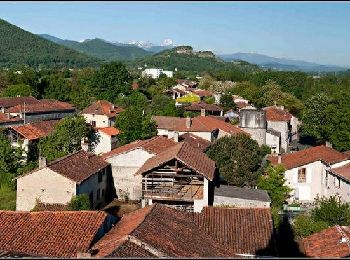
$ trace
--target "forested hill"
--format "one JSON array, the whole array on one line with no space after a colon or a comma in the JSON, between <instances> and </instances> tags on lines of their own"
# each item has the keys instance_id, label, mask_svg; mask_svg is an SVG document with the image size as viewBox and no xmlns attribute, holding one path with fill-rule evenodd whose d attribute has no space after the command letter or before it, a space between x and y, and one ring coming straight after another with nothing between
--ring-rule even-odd
<instances>
[{"instance_id":1,"label":"forested hill","mask_svg":"<svg viewBox=\"0 0 350 260\"><path fill-rule=\"evenodd\" d=\"M191 46L180 46L172 49L163 51L154 55L139 59L130 64L136 67L140 67L146 65L149 67L158 67L163 69L172 70L185 71L202 72L207 71L234 70L236 69L249 71L254 70L258 70L259 66L250 64L250 63L242 61L233 63L234 62L226 62L216 57L212 52L208 51L203 51L195 52Z\"/></svg>"},{"instance_id":2,"label":"forested hill","mask_svg":"<svg viewBox=\"0 0 350 260\"><path fill-rule=\"evenodd\" d=\"M75 50L85 54L91 56L108 61L123 60L132 60L138 58L144 57L151 54L151 53L139 47L130 45L124 46L118 46L114 44L98 38L90 40L85 40L84 42L80 42L69 40L63 40L53 36L44 34L38 36L40 36L46 39L67 47Z\"/></svg>"},{"instance_id":3,"label":"forested hill","mask_svg":"<svg viewBox=\"0 0 350 260\"><path fill-rule=\"evenodd\" d=\"M100 62L100 60L83 54L52 42L26 31L1 19L0 20L0 66L9 68L10 67L25 65L35 68L44 68L48 67L52 68L67 67L74 67L97 66Z\"/></svg>"}]
</instances>

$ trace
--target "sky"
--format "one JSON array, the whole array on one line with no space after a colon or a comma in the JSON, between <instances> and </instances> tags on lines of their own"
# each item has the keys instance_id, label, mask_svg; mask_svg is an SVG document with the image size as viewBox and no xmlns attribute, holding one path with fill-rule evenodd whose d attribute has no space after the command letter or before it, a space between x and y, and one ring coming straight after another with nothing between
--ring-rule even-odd
<instances>
[{"instance_id":1,"label":"sky","mask_svg":"<svg viewBox=\"0 0 350 260\"><path fill-rule=\"evenodd\" d=\"M305 60L322 64L350 66L350 2L212 2L208 1L198 2L86 2L0 2L0 18L33 33L46 33L63 39L78 40L100 38L110 41L128 42L134 40L141 40L159 44L166 39L171 39L175 45L191 45L197 50L211 50L218 54L227 54L239 52L253 52L271 56Z\"/></svg>"}]
</instances>

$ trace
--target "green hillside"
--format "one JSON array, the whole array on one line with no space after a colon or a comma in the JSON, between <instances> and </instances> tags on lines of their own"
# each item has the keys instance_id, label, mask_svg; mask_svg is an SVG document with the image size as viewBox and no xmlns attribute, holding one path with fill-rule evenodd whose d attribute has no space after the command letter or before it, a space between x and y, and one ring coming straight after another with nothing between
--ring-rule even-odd
<instances>
[{"instance_id":1,"label":"green hillside","mask_svg":"<svg viewBox=\"0 0 350 260\"><path fill-rule=\"evenodd\" d=\"M75 50L83 53L87 55L108 61L123 60L132 60L150 55L152 54L143 49L136 46L118 46L112 43L104 41L104 40L96 38L97 39L87 40L83 42L79 42L70 40L63 40L53 36L49 35L39 35L42 37L49 40Z\"/></svg>"},{"instance_id":2,"label":"green hillside","mask_svg":"<svg viewBox=\"0 0 350 260\"><path fill-rule=\"evenodd\" d=\"M56 44L31 33L24 30L1 19L0 20L0 67L11 67L25 65L36 68L41 67L72 67L95 66L99 65L99 60L95 58L89 57L83 54L60 45Z\"/></svg>"},{"instance_id":3,"label":"green hillside","mask_svg":"<svg viewBox=\"0 0 350 260\"><path fill-rule=\"evenodd\" d=\"M163 51L154 55L139 59L129 65L136 67L141 67L145 65L148 67L157 67L168 70L175 70L175 68L180 71L193 71L197 72L210 71L215 71L237 69L246 71L256 70L260 68L255 65L250 64L247 62L242 62L238 64L230 62L226 62L216 57L213 53L209 51L205 51L195 52L191 46L180 46L172 49Z\"/></svg>"}]
</instances>

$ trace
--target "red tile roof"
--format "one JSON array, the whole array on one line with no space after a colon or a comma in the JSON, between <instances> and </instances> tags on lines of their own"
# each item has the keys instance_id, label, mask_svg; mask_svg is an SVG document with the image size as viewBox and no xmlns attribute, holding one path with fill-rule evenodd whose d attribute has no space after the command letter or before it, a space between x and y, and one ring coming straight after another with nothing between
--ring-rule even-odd
<instances>
[{"instance_id":1,"label":"red tile roof","mask_svg":"<svg viewBox=\"0 0 350 260\"><path fill-rule=\"evenodd\" d=\"M209 180L213 180L215 171L215 162L209 158L203 153L198 149L194 148L186 142L181 142L167 149L153 157L149 158L145 163L134 175L142 174L151 170L157 167L161 166L174 159L179 161L197 173L202 175Z\"/></svg>"},{"instance_id":2,"label":"red tile roof","mask_svg":"<svg viewBox=\"0 0 350 260\"><path fill-rule=\"evenodd\" d=\"M333 164L339 162L349 159L349 156L334 149L322 145L318 146L309 148L299 151L281 155L281 161L283 165L284 165L286 169L290 169L318 161L323 161L329 164ZM278 156L269 156L268 159L272 165L278 165Z\"/></svg>"},{"instance_id":3,"label":"red tile roof","mask_svg":"<svg viewBox=\"0 0 350 260\"><path fill-rule=\"evenodd\" d=\"M103 212L95 211L77 211L71 212L67 211L57 212L26 212L0 211L0 228L1 232L0 241L0 246L1 250L6 251L32 255L51 257L76 257L78 252L87 252L90 248L98 231L103 225L106 220L107 214Z\"/></svg>"},{"instance_id":4,"label":"red tile roof","mask_svg":"<svg viewBox=\"0 0 350 260\"><path fill-rule=\"evenodd\" d=\"M24 96L22 97L4 97L0 98L0 107L8 108L11 107L19 105L23 105L23 103L30 104L39 103L39 99L38 101L36 98L29 96Z\"/></svg>"},{"instance_id":5,"label":"red tile roof","mask_svg":"<svg viewBox=\"0 0 350 260\"><path fill-rule=\"evenodd\" d=\"M95 174L102 169L106 168L109 164L99 156L91 153L86 152L83 150L81 150L63 157L48 163L46 167L59 174L77 183L80 183L87 179L91 176ZM20 178L23 176L28 175L32 173L41 169L40 167L16 178Z\"/></svg>"},{"instance_id":6,"label":"red tile roof","mask_svg":"<svg viewBox=\"0 0 350 260\"><path fill-rule=\"evenodd\" d=\"M266 107L262 110L266 111L266 120L269 121L290 121L293 115L286 111L281 109L276 106L269 106L271 107Z\"/></svg>"},{"instance_id":7,"label":"red tile roof","mask_svg":"<svg viewBox=\"0 0 350 260\"><path fill-rule=\"evenodd\" d=\"M136 149L140 148L145 150L150 153L155 154L157 154L167 148L172 146L176 144L173 140L163 136L157 136L147 140L138 140L115 149L102 155L104 157L102 158L107 158Z\"/></svg>"},{"instance_id":8,"label":"red tile roof","mask_svg":"<svg viewBox=\"0 0 350 260\"><path fill-rule=\"evenodd\" d=\"M17 116L11 116L10 114L10 116L6 113L0 113L0 123L14 122L19 121L23 121L23 119Z\"/></svg>"},{"instance_id":9,"label":"red tile roof","mask_svg":"<svg viewBox=\"0 0 350 260\"><path fill-rule=\"evenodd\" d=\"M96 128L97 130L102 132L110 136L115 136L119 134L120 132L120 130L114 127L105 127L101 128Z\"/></svg>"},{"instance_id":10,"label":"red tile roof","mask_svg":"<svg viewBox=\"0 0 350 260\"><path fill-rule=\"evenodd\" d=\"M207 90L197 89L196 89L191 92L201 97L206 97L213 96L213 93Z\"/></svg>"},{"instance_id":11,"label":"red tile roof","mask_svg":"<svg viewBox=\"0 0 350 260\"><path fill-rule=\"evenodd\" d=\"M48 135L52 132L59 121L60 120L50 120L46 121L43 121L31 123L25 125L19 126L12 126L11 128L15 131L19 133L21 135L26 139L30 140L34 140L42 138Z\"/></svg>"},{"instance_id":12,"label":"red tile roof","mask_svg":"<svg viewBox=\"0 0 350 260\"><path fill-rule=\"evenodd\" d=\"M241 109L242 108L249 106L249 104L245 102L235 102L237 108Z\"/></svg>"},{"instance_id":13,"label":"red tile roof","mask_svg":"<svg viewBox=\"0 0 350 260\"><path fill-rule=\"evenodd\" d=\"M212 143L202 138L197 136L190 133L186 133L179 136L179 141L183 141L186 142L191 145L191 146L201 150L201 151L205 151L209 146Z\"/></svg>"},{"instance_id":14,"label":"red tile roof","mask_svg":"<svg viewBox=\"0 0 350 260\"><path fill-rule=\"evenodd\" d=\"M81 114L90 114L101 115L105 115L110 118L113 117L114 117L118 114L124 111L124 109L115 106L111 103L105 100L99 100L87 107L81 111Z\"/></svg>"},{"instance_id":15,"label":"red tile roof","mask_svg":"<svg viewBox=\"0 0 350 260\"><path fill-rule=\"evenodd\" d=\"M220 106L213 104L208 104L204 102L195 102L197 103L193 103L190 105L185 107L185 110L188 111L201 111L201 109L204 109L210 111L223 111L223 110Z\"/></svg>"},{"instance_id":16,"label":"red tile roof","mask_svg":"<svg viewBox=\"0 0 350 260\"><path fill-rule=\"evenodd\" d=\"M306 256L310 257L327 258L325 257L331 258L350 257L350 245L345 242L341 242L342 237L342 233L349 238L350 236L350 227L346 226L334 226L321 231L309 236L303 239L302 242L304 250Z\"/></svg>"},{"instance_id":17,"label":"red tile roof","mask_svg":"<svg viewBox=\"0 0 350 260\"><path fill-rule=\"evenodd\" d=\"M213 236L217 241L231 248L236 254L253 254L268 255L272 256L275 255L275 250L271 243L274 244L273 235L273 223L270 208L234 208L212 207L205 207L201 213L194 213L194 219L197 225L209 235Z\"/></svg>"},{"instance_id":18,"label":"red tile roof","mask_svg":"<svg viewBox=\"0 0 350 260\"><path fill-rule=\"evenodd\" d=\"M64 204L56 203L44 203L40 202L36 204L35 208L36 209L32 211L63 211L68 209L68 205Z\"/></svg>"},{"instance_id":19,"label":"red tile roof","mask_svg":"<svg viewBox=\"0 0 350 260\"><path fill-rule=\"evenodd\" d=\"M93 247L99 251L95 257L118 256L122 253L118 251L126 252L123 246L127 243L129 247L133 240L137 240L156 250L164 256L169 257L228 257L234 255L233 251L215 241L212 237L207 235L196 226L190 214L185 212L173 209L160 204L156 204L124 215L117 225ZM136 257L150 257L150 255L143 250L137 249L130 250L127 256ZM131 242L126 242L129 236ZM148 247L144 248L149 252Z\"/></svg>"},{"instance_id":20,"label":"red tile roof","mask_svg":"<svg viewBox=\"0 0 350 260\"><path fill-rule=\"evenodd\" d=\"M250 135L239 128L221 120L208 116L198 116L191 119L191 124L189 128L186 127L186 118L175 117L161 116L153 116L152 118L155 120L159 129L167 129L172 131L187 132L212 132L219 129L229 134L245 134Z\"/></svg>"},{"instance_id":21,"label":"red tile roof","mask_svg":"<svg viewBox=\"0 0 350 260\"><path fill-rule=\"evenodd\" d=\"M346 180L350 181L350 163L346 164L345 165L340 167L334 168L331 169L331 172L341 177Z\"/></svg>"},{"instance_id":22,"label":"red tile roof","mask_svg":"<svg viewBox=\"0 0 350 260\"><path fill-rule=\"evenodd\" d=\"M59 111L72 110L76 108L72 105L66 102L62 102L57 100L47 99L41 99L43 100L39 100L39 102L30 104L25 104L25 107L23 104L12 107L10 107L7 111L11 113L22 113L25 109L25 112L29 112L34 113L38 112Z\"/></svg>"}]
</instances>

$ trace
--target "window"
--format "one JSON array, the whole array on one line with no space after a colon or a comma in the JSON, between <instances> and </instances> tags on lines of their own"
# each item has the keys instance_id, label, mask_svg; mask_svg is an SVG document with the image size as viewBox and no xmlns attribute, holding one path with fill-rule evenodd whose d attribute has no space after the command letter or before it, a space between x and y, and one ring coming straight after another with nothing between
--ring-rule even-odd
<instances>
[{"instance_id":1,"label":"window","mask_svg":"<svg viewBox=\"0 0 350 260\"><path fill-rule=\"evenodd\" d=\"M328 188L328 172L326 172L325 179L325 184Z\"/></svg>"},{"instance_id":2,"label":"window","mask_svg":"<svg viewBox=\"0 0 350 260\"><path fill-rule=\"evenodd\" d=\"M98 183L102 182L102 172L100 172L102 171L98 172Z\"/></svg>"},{"instance_id":3,"label":"window","mask_svg":"<svg viewBox=\"0 0 350 260\"><path fill-rule=\"evenodd\" d=\"M340 178L337 178L336 185L337 188L340 188Z\"/></svg>"},{"instance_id":4,"label":"window","mask_svg":"<svg viewBox=\"0 0 350 260\"><path fill-rule=\"evenodd\" d=\"M298 169L298 183L305 183L306 181L306 168L302 168Z\"/></svg>"},{"instance_id":5,"label":"window","mask_svg":"<svg viewBox=\"0 0 350 260\"><path fill-rule=\"evenodd\" d=\"M96 127L96 121L91 121L90 124L94 127Z\"/></svg>"},{"instance_id":6,"label":"window","mask_svg":"<svg viewBox=\"0 0 350 260\"><path fill-rule=\"evenodd\" d=\"M100 200L100 189L98 189L97 192L97 200Z\"/></svg>"}]
</instances>

